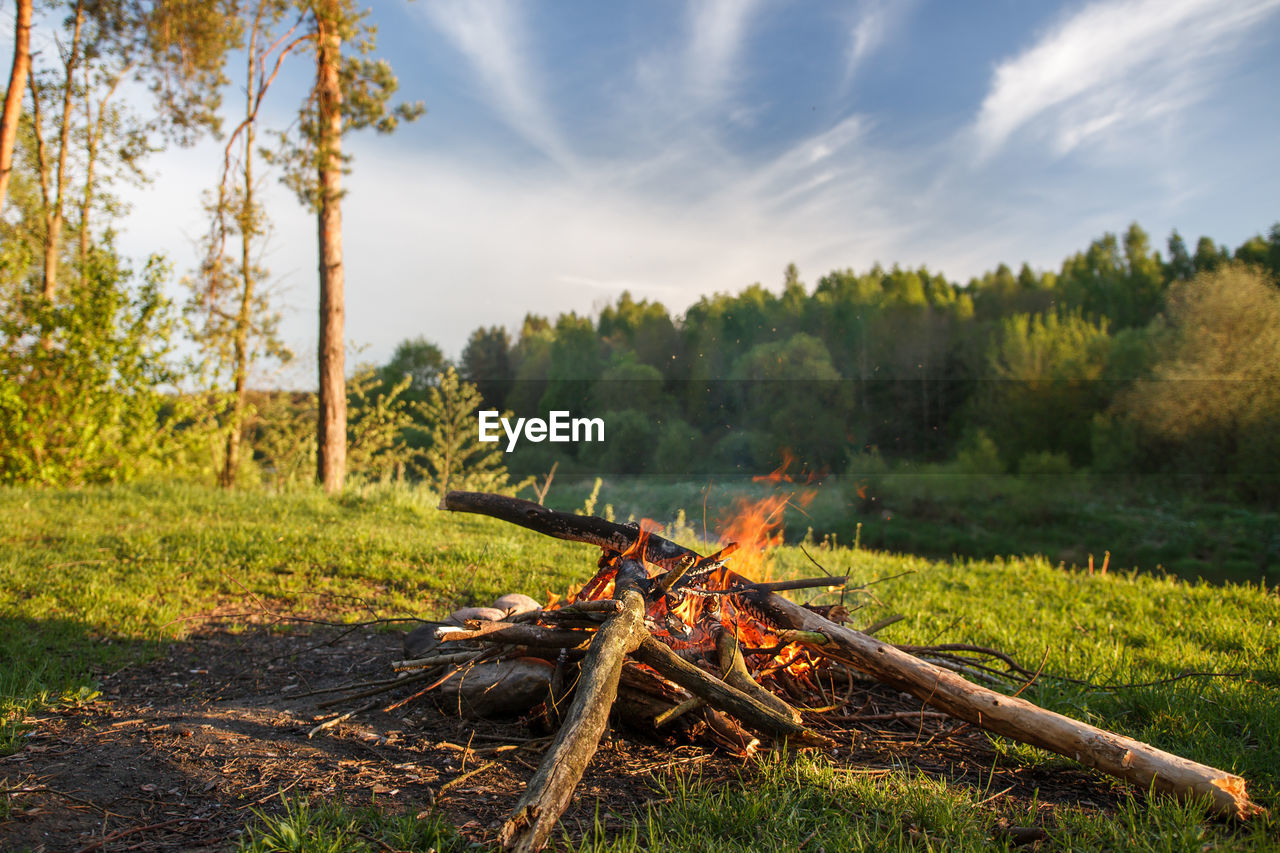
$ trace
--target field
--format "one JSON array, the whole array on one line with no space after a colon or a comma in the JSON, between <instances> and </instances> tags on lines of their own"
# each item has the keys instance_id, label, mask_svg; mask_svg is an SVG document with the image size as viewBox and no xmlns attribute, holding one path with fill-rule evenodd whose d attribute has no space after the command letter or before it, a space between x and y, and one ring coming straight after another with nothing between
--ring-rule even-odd
<instances>
[{"instance_id":1,"label":"field","mask_svg":"<svg viewBox=\"0 0 1280 853\"><path fill-rule=\"evenodd\" d=\"M585 579L594 564L592 549L546 539L487 519L440 514L433 495L402 487L359 487L336 499L309 492L271 496L168 485L70 491L0 490L0 849L120 849L142 842L174 849L466 849L488 837L487 823L512 803L524 769L507 763L448 796L432 796L465 770L441 743L468 743L468 730L414 735L411 719L358 720L310 740L289 691L377 673L397 650L401 621L345 630L330 623L427 617L515 590L539 597ZM588 850L1009 849L1030 829L1043 849L1280 849L1280 632L1267 542L1258 542L1259 572L1238 583L1213 584L1127 569L1138 562L1113 559L1106 574L1068 567L1114 548L1109 528L1092 529L1080 558L925 559L870 549L878 534L869 520L859 535L813 536L807 548L823 564L864 581L899 576L874 586L876 599L855 614L855 627L896 612L906 616L882 635L893 642L972 642L1000 648L1045 673L1022 694L1037 703L1247 777L1251 794L1273 813L1244 827L1209 819L1199 805L1153 800L1044 753L970 733L965 756L942 762L910 739L860 765L849 756L776 755L748 764L663 750L618 732L590 771L563 844ZM594 510L671 519L676 506L687 510L677 539L701 533L701 497L697 488L652 484L649 492L602 487ZM1186 558L1209 562L1226 525L1266 533L1275 517L1222 509L1205 531L1165 510L1151 537L1166 530L1210 544ZM805 553L790 545L773 552L775 576L813 574ZM511 725L472 730L476 739L529 737ZM809 512L832 512L843 501L833 493L817 497ZM579 506L585 491L552 488L553 499ZM887 511L910 514L907 499L885 499ZM652 506L624 506L623 493ZM974 519L1000 515L979 506Z\"/></svg>"}]
</instances>

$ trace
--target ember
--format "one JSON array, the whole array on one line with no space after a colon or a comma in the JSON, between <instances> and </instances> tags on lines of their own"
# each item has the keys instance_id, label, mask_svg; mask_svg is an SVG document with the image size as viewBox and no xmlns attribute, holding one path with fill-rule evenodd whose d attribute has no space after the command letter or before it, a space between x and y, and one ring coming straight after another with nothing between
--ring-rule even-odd
<instances>
[{"instance_id":1,"label":"ember","mask_svg":"<svg viewBox=\"0 0 1280 853\"><path fill-rule=\"evenodd\" d=\"M896 647L845 626L848 614L841 606L805 607L779 596L778 591L840 588L849 578L830 577L757 583L728 566L753 549L730 545L706 557L659 536L651 524L623 526L598 518L557 513L530 502L489 494L450 491L441 508L489 515L548 535L601 547L597 572L574 596L540 609L527 598L498 600L504 619L487 619L488 614L459 614L456 623L428 623L405 640L409 659L393 664L403 677L358 696L414 685L416 690L397 707L432 692L461 713L488 714L527 711L531 720L557 730L554 740L498 837L508 849L536 850L545 845L594 752L613 711L626 724L660 735L702 739L739 754L751 754L763 741L803 748L833 748L832 735L850 736L838 722L859 719L860 708L848 706L855 685L878 682L915 697L948 716L1072 758L1141 786L1185 798L1208 797L1221 814L1244 818L1261 811L1245 794L1245 780L1060 715L967 680L957 672L1013 687L1037 676L998 651L970 646ZM901 717L874 713L864 719Z\"/></svg>"}]
</instances>

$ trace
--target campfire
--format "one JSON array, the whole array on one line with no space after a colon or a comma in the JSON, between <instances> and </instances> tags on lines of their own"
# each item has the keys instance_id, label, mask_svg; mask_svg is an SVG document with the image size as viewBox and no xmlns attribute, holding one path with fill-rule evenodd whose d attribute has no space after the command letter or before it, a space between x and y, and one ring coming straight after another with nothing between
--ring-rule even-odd
<instances>
[{"instance_id":1,"label":"campfire","mask_svg":"<svg viewBox=\"0 0 1280 853\"><path fill-rule=\"evenodd\" d=\"M526 596L503 596L494 607L459 611L450 622L427 623L407 636L406 658L392 664L399 675L357 695L366 696L412 686L412 692L388 708L400 707L430 695L456 713L482 716L517 713L557 733L498 836L507 849L538 850L546 844L613 715L626 725L660 735L696 738L743 756L773 745L828 751L850 736L831 722L859 719L860 708L849 706L854 686L875 682L913 696L934 710L903 713L955 718L994 733L1060 754L1141 787L1185 798L1206 797L1218 814L1243 819L1262 810L1247 797L1244 779L1069 718L978 682L1015 690L1037 676L997 650L955 644L929 647L898 647L872 637L881 624L858 631L846 626L851 614L843 605L802 606L778 594L784 591L825 591L844 587L850 578L829 576L787 581L756 581L734 570L735 544L704 557L642 526L556 512L534 503L498 495L454 491L445 496L442 509L488 515L551 536L599 547L597 571L576 593L542 607Z\"/></svg>"}]
</instances>

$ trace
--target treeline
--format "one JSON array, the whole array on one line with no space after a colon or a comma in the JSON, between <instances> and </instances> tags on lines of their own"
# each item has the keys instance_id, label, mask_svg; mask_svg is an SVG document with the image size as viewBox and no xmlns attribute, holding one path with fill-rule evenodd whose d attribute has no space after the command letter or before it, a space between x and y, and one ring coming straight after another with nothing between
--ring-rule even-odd
<instances>
[{"instance_id":1,"label":"treeline","mask_svg":"<svg viewBox=\"0 0 1280 853\"><path fill-rule=\"evenodd\" d=\"M1106 234L1052 272L1001 266L962 285L926 268L836 270L807 287L791 265L777 293L756 283L739 293L705 296L677 317L662 305L625 294L594 317L569 312L553 319L530 314L514 336L501 326L474 330L458 363L460 375L477 386L487 406L530 417L558 409L605 418L609 433L604 444L523 444L509 459L517 473L560 472L695 475L769 471L788 452L813 471L841 472L867 462L866 454L925 461L953 460L974 472L1061 472L1083 469L1112 473L1169 473L1191 477L1193 484L1225 483L1249 499L1275 500L1280 444L1280 224L1230 250L1203 236L1191 251L1175 230L1161 254L1136 223L1122 235ZM386 382L415 371L422 383L445 363L437 348L420 339L405 342L382 372Z\"/></svg>"}]
</instances>

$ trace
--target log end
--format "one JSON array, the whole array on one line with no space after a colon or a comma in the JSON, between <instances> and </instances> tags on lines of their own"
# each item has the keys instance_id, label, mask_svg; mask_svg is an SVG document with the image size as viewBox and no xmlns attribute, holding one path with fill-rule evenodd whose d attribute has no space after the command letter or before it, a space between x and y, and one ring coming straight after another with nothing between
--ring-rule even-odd
<instances>
[{"instance_id":1,"label":"log end","mask_svg":"<svg viewBox=\"0 0 1280 853\"><path fill-rule=\"evenodd\" d=\"M1227 775L1210 781L1214 788L1213 797L1217 810L1239 820L1245 820L1267 814L1267 810L1249 799L1246 790L1246 781L1241 777L1233 775Z\"/></svg>"}]
</instances>

